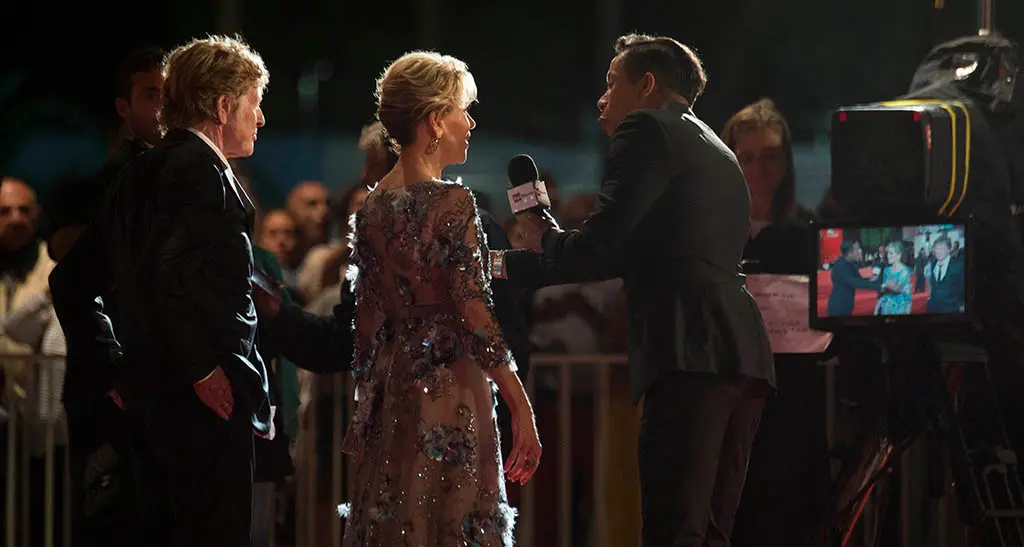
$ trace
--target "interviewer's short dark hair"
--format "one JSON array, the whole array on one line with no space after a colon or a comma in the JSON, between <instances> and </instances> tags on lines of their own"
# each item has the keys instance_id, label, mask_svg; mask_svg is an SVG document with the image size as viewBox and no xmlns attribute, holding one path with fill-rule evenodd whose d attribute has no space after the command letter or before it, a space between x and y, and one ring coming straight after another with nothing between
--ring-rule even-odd
<instances>
[{"instance_id":1,"label":"interviewer's short dark hair","mask_svg":"<svg viewBox=\"0 0 1024 547\"><path fill-rule=\"evenodd\" d=\"M136 73L159 72L162 66L164 54L162 50L155 48L142 48L133 51L126 55L118 65L115 76L115 97L130 101L133 86L132 77Z\"/></svg>"},{"instance_id":2,"label":"interviewer's short dark hair","mask_svg":"<svg viewBox=\"0 0 1024 547\"><path fill-rule=\"evenodd\" d=\"M844 257L854 250L854 246L860 246L860 240L853 240L851 241L843 241L840 247L841 255Z\"/></svg>"},{"instance_id":3,"label":"interviewer's short dark hair","mask_svg":"<svg viewBox=\"0 0 1024 547\"><path fill-rule=\"evenodd\" d=\"M634 83L648 72L654 75L658 83L663 87L679 93L692 105L703 92L707 82L705 70L697 54L689 47L669 37L645 35L634 33L619 37L615 43L615 53L622 56L627 77Z\"/></svg>"},{"instance_id":4,"label":"interviewer's short dark hair","mask_svg":"<svg viewBox=\"0 0 1024 547\"><path fill-rule=\"evenodd\" d=\"M944 244L948 250L952 248L951 239L944 235L935 239L932 243L933 249L935 245Z\"/></svg>"}]
</instances>

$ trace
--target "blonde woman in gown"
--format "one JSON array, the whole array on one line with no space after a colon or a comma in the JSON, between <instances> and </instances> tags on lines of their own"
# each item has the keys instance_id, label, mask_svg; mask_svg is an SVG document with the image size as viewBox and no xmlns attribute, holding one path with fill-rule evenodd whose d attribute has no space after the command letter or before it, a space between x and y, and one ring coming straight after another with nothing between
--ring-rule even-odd
<instances>
[{"instance_id":1,"label":"blonde woman in gown","mask_svg":"<svg viewBox=\"0 0 1024 547\"><path fill-rule=\"evenodd\" d=\"M511 547L515 512L507 503L504 480L526 483L538 466L541 450L531 406L515 372L515 365L492 310L486 244L472 193L460 183L440 180L443 167L465 162L474 121L467 110L475 98L475 85L463 62L434 53L414 52L394 61L378 82L378 116L401 151L397 166L380 181L356 216L352 259L356 298L354 371L359 403L344 446L355 468L355 493L346 513L345 546L432 547L464 546ZM512 411L514 444L503 470L494 406L495 386Z\"/></svg>"}]
</instances>

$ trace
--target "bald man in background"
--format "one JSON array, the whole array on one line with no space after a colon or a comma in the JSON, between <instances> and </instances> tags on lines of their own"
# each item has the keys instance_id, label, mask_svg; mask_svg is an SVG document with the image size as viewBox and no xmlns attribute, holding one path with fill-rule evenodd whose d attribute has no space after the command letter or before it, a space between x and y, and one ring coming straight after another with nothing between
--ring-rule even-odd
<instances>
[{"instance_id":1,"label":"bald man in background","mask_svg":"<svg viewBox=\"0 0 1024 547\"><path fill-rule=\"evenodd\" d=\"M14 178L5 178L0 185L0 247L4 253L15 251L23 248L35 239L39 212L35 191L22 180Z\"/></svg>"},{"instance_id":2,"label":"bald man in background","mask_svg":"<svg viewBox=\"0 0 1024 547\"><path fill-rule=\"evenodd\" d=\"M45 243L39 238L37 226L40 212L35 192L26 182L14 178L4 178L0 184L0 354L25 355L45 353L59 356L64 353L62 333L54 319L47 279L54 265L47 252ZM53 404L63 382L64 363L61 359L46 363L4 359L0 367L1 385L10 384L13 393L26 388L31 394L36 409ZM28 507L30 531L25 544L42 545L43 505L35 497ZM41 455L33 452L28 461L28 473L31 483L42 484L47 465ZM54 415L41 412L38 420L31 420L18 427L28 427L28 434L38 439L42 432L42 425ZM57 451L55 464L60 470L65 452ZM13 505L18 509L18 500Z\"/></svg>"},{"instance_id":3,"label":"bald man in background","mask_svg":"<svg viewBox=\"0 0 1024 547\"><path fill-rule=\"evenodd\" d=\"M37 236L39 208L34 190L22 180L8 177L0 181L0 328L0 353L26 355L40 351L41 333L33 329L30 337L11 321L19 322L12 317L23 315L21 308L38 308L39 313L49 313L49 302L47 278L54 265L46 250L46 245ZM0 368L0 374L10 374L15 384L26 378L28 370L21 361L10 361Z\"/></svg>"}]
</instances>

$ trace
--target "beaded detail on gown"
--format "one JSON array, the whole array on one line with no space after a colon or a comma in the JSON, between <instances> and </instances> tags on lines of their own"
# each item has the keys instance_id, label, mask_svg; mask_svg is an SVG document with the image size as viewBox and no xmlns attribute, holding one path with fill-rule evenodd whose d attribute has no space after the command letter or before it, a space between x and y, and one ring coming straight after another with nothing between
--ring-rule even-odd
<instances>
[{"instance_id":1,"label":"beaded detail on gown","mask_svg":"<svg viewBox=\"0 0 1024 547\"><path fill-rule=\"evenodd\" d=\"M354 494L348 509L343 546L434 547L511 547L515 512L507 503L494 406L494 385L483 369L506 367L516 369L493 312L486 262L488 254L473 195L459 182L427 181L398 188L373 191L356 217L351 272L356 296L354 372L359 403L343 447L354 465Z\"/></svg>"}]
</instances>

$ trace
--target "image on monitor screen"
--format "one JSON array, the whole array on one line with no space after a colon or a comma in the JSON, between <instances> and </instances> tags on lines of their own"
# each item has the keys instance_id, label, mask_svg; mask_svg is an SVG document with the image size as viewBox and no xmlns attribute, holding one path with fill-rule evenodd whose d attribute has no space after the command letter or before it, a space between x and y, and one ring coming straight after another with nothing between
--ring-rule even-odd
<instances>
[{"instance_id":1,"label":"image on monitor screen","mask_svg":"<svg viewBox=\"0 0 1024 547\"><path fill-rule=\"evenodd\" d=\"M930 224L925 225L850 228L822 227L819 231L819 247L816 285L816 314L820 318L879 316L901 316L965 314L967 240L963 224Z\"/></svg>"}]
</instances>

